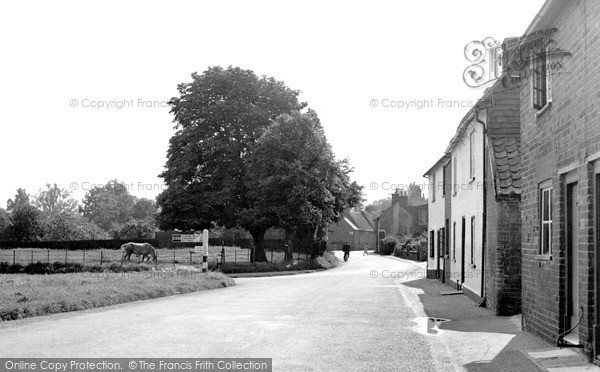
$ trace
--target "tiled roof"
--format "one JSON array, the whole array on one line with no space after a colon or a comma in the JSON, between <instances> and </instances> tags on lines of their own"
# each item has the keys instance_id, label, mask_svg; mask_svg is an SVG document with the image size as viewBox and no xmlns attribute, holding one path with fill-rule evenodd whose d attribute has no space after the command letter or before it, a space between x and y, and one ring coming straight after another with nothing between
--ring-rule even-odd
<instances>
[{"instance_id":1,"label":"tiled roof","mask_svg":"<svg viewBox=\"0 0 600 372\"><path fill-rule=\"evenodd\" d=\"M348 212L347 216L359 230L373 230L373 228L371 224L365 217L361 212Z\"/></svg>"},{"instance_id":2,"label":"tiled roof","mask_svg":"<svg viewBox=\"0 0 600 372\"><path fill-rule=\"evenodd\" d=\"M363 216L369 223L371 227L372 229L374 225L374 220L377 216L377 214L375 213L363 211L361 211L361 213Z\"/></svg>"},{"instance_id":3,"label":"tiled roof","mask_svg":"<svg viewBox=\"0 0 600 372\"><path fill-rule=\"evenodd\" d=\"M520 144L518 139L514 138L491 138L490 140L492 147L492 160L494 175L494 182L496 197L501 198L520 198L522 182L521 174L520 151Z\"/></svg>"}]
</instances>

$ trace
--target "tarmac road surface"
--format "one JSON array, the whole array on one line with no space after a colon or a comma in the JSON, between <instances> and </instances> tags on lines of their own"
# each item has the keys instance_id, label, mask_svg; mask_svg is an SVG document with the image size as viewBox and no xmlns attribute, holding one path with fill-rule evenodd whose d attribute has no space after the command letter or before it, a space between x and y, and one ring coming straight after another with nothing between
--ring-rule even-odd
<instances>
[{"instance_id":1,"label":"tarmac road surface","mask_svg":"<svg viewBox=\"0 0 600 372\"><path fill-rule=\"evenodd\" d=\"M273 358L273 371L421 371L446 370L451 367L443 350L432 351L436 346L417 328L415 304L401 290L401 282L410 277L422 279L424 265L394 258L372 255L363 257L362 251L353 251L348 263L342 262L337 268L309 274L276 277L236 279L237 286L77 312L0 323L0 357L103 357L136 357Z\"/></svg>"}]
</instances>

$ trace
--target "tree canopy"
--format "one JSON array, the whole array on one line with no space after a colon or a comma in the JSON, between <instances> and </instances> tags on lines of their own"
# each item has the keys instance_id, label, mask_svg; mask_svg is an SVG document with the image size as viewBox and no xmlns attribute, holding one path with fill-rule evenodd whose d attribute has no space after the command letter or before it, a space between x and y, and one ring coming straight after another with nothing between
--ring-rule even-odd
<instances>
[{"instance_id":1,"label":"tree canopy","mask_svg":"<svg viewBox=\"0 0 600 372\"><path fill-rule=\"evenodd\" d=\"M247 181L248 195L251 207L244 211L244 217L250 221L259 218L266 218L272 226L284 229L288 235L300 233L317 235L333 222L337 222L342 212L359 202L361 198L361 187L349 179L350 170L347 160L337 161L327 140L317 114L310 110L304 114L297 111L279 116L258 141L256 148L249 160L249 172Z\"/></svg>"},{"instance_id":2,"label":"tree canopy","mask_svg":"<svg viewBox=\"0 0 600 372\"><path fill-rule=\"evenodd\" d=\"M245 203L245 191L244 178L246 173L245 160L256 141L272 120L280 114L304 107L297 99L299 92L289 89L284 83L268 77L258 77L252 71L234 67L224 68L212 67L200 75L192 73L192 81L178 85L179 96L169 100L177 131L170 140L166 168L162 175L168 188L157 198L161 211L158 219L160 228L194 229L199 230L210 227L213 221L228 227L237 225L237 212Z\"/></svg>"},{"instance_id":3,"label":"tree canopy","mask_svg":"<svg viewBox=\"0 0 600 372\"><path fill-rule=\"evenodd\" d=\"M347 182L349 169L346 162L336 162L314 112L309 112L306 117L299 113L307 104L298 101L299 92L289 88L282 82L270 77L258 77L252 71L233 67L213 67L201 74L192 74L192 81L178 85L179 96L170 100L171 112L174 116L176 132L171 138L164 172L160 176L164 178L167 189L158 196L157 203L160 211L157 220L162 229L202 230L216 224L227 228L243 227L251 234L255 243L254 260L263 261L267 258L261 244L267 228L285 226L289 229L298 225L316 227L335 218L338 209L351 204L358 186ZM287 182L298 181L298 186L286 189L295 194L275 199L260 198L260 174L268 173L268 158L277 155L282 163L277 169L289 173ZM309 137L297 140L284 154L275 151L275 147L284 142L287 135L296 134L288 125L280 124L282 133L270 128L284 118L299 121L307 126L298 135ZM321 165L314 157L308 159L308 155L314 152L325 157ZM307 152L307 159L297 159L297 154ZM312 173L304 169L305 166L316 165ZM317 130L316 137L312 138L307 131ZM281 204L283 200L296 203L288 206ZM305 170L309 177L301 181ZM262 154L253 156L259 147ZM281 203L276 206L268 203Z\"/></svg>"},{"instance_id":4,"label":"tree canopy","mask_svg":"<svg viewBox=\"0 0 600 372\"><path fill-rule=\"evenodd\" d=\"M71 213L75 213L77 210L78 203L71 195L71 191L58 187L56 183L52 185L46 183L46 189L40 189L39 193L35 196L34 196L32 204L41 211L50 214Z\"/></svg>"},{"instance_id":5,"label":"tree canopy","mask_svg":"<svg viewBox=\"0 0 600 372\"><path fill-rule=\"evenodd\" d=\"M113 225L125 223L132 215L135 202L135 197L131 195L125 185L115 180L111 180L105 185L100 185L90 188L84 197L82 211L84 216L106 231L112 230Z\"/></svg>"}]
</instances>

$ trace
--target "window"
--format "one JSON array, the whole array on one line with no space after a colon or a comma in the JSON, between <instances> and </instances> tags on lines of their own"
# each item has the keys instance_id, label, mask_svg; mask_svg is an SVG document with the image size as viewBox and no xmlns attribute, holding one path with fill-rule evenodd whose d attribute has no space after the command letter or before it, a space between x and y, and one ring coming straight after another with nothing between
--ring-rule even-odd
<instances>
[{"instance_id":1,"label":"window","mask_svg":"<svg viewBox=\"0 0 600 372\"><path fill-rule=\"evenodd\" d=\"M445 226L444 231L445 231L444 248L444 254L446 258L448 258L450 253L450 237L447 235L450 235L449 222L449 221L447 218L445 222Z\"/></svg>"},{"instance_id":2,"label":"window","mask_svg":"<svg viewBox=\"0 0 600 372\"><path fill-rule=\"evenodd\" d=\"M532 58L532 90L533 108L540 110L546 106L549 100L549 90L547 64L547 50L544 51L536 55Z\"/></svg>"},{"instance_id":3,"label":"window","mask_svg":"<svg viewBox=\"0 0 600 372\"><path fill-rule=\"evenodd\" d=\"M445 249L446 233L445 228L441 228L440 231L440 235L441 237L439 247L439 256L442 257L443 257L445 253Z\"/></svg>"},{"instance_id":4,"label":"window","mask_svg":"<svg viewBox=\"0 0 600 372\"><path fill-rule=\"evenodd\" d=\"M432 202L435 202L435 192L436 180L435 173L433 173L431 177L431 183L430 187L431 191L431 198Z\"/></svg>"},{"instance_id":5,"label":"window","mask_svg":"<svg viewBox=\"0 0 600 372\"><path fill-rule=\"evenodd\" d=\"M453 245L452 252L452 256L453 260L456 260L456 222L453 222L452 239L452 247Z\"/></svg>"},{"instance_id":6,"label":"window","mask_svg":"<svg viewBox=\"0 0 600 372\"><path fill-rule=\"evenodd\" d=\"M550 255L552 250L551 248L552 228L552 188L542 188L540 191L540 211L541 221L540 232L541 232L539 253L542 255Z\"/></svg>"},{"instance_id":7,"label":"window","mask_svg":"<svg viewBox=\"0 0 600 372\"><path fill-rule=\"evenodd\" d=\"M452 163L453 165L453 195L456 195L458 186L457 181L457 157L455 156Z\"/></svg>"},{"instance_id":8,"label":"window","mask_svg":"<svg viewBox=\"0 0 600 372\"><path fill-rule=\"evenodd\" d=\"M435 255L435 240L434 242L435 234L433 230L431 231L430 232L430 257L434 257Z\"/></svg>"},{"instance_id":9,"label":"window","mask_svg":"<svg viewBox=\"0 0 600 372\"><path fill-rule=\"evenodd\" d=\"M444 196L446 195L447 185L447 176L446 178L448 164L447 164L443 166L442 175L443 180L442 191L442 196Z\"/></svg>"},{"instance_id":10,"label":"window","mask_svg":"<svg viewBox=\"0 0 600 372\"><path fill-rule=\"evenodd\" d=\"M475 218L474 215L471 219L470 244L471 244L470 251L470 261L471 265L474 265L474 257L475 237Z\"/></svg>"},{"instance_id":11,"label":"window","mask_svg":"<svg viewBox=\"0 0 600 372\"><path fill-rule=\"evenodd\" d=\"M470 166L469 170L469 174L470 180L473 180L475 176L475 152L474 148L475 144L475 136L474 132L471 132L469 136L469 153L470 157L469 162Z\"/></svg>"}]
</instances>

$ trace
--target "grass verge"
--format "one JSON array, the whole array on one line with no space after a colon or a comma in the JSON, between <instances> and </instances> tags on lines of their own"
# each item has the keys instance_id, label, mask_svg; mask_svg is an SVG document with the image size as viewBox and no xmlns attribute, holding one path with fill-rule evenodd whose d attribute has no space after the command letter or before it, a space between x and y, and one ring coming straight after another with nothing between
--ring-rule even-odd
<instances>
[{"instance_id":1,"label":"grass verge","mask_svg":"<svg viewBox=\"0 0 600 372\"><path fill-rule=\"evenodd\" d=\"M123 303L230 286L235 284L234 280L220 273L210 272L205 274L195 268L181 266L168 269L164 267L158 270L119 272L87 272L47 275L7 274L0 274L0 321L5 321L42 315L87 309Z\"/></svg>"},{"instance_id":2,"label":"grass verge","mask_svg":"<svg viewBox=\"0 0 600 372\"><path fill-rule=\"evenodd\" d=\"M327 251L324 254L316 259L317 263L323 268L325 269L329 269L338 266L339 262L340 262L333 252Z\"/></svg>"}]
</instances>

